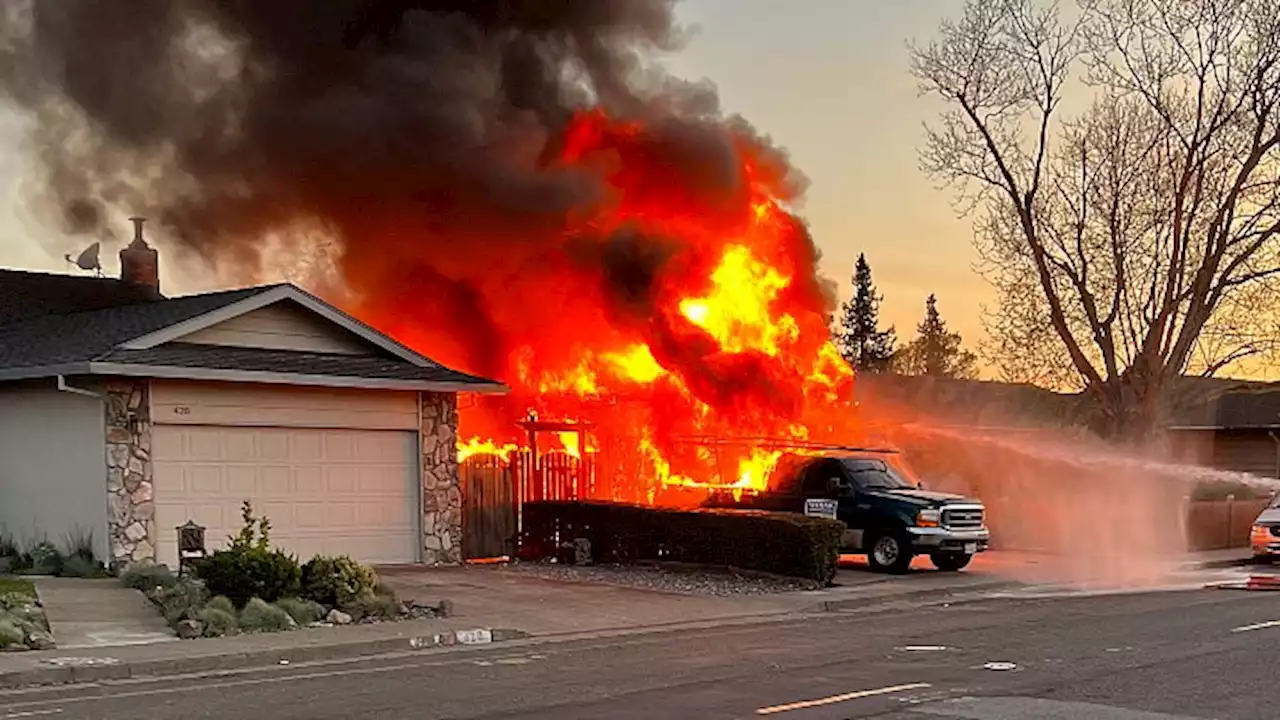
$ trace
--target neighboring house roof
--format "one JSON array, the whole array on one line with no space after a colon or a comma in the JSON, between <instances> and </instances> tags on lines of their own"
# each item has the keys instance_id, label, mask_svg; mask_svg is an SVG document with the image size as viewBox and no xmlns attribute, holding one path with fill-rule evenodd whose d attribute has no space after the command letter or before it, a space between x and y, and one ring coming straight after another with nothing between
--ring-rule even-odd
<instances>
[{"instance_id":1,"label":"neighboring house roof","mask_svg":"<svg viewBox=\"0 0 1280 720\"><path fill-rule=\"evenodd\" d=\"M152 302L164 299L156 290L148 286L125 283L115 279L28 272L0 268L0 326L50 315L61 315Z\"/></svg>"},{"instance_id":2,"label":"neighboring house roof","mask_svg":"<svg viewBox=\"0 0 1280 720\"><path fill-rule=\"evenodd\" d=\"M1212 429L1280 429L1280 384L1253 387L1228 391L1195 405L1179 410L1171 424L1172 430Z\"/></svg>"},{"instance_id":3,"label":"neighboring house roof","mask_svg":"<svg viewBox=\"0 0 1280 720\"><path fill-rule=\"evenodd\" d=\"M506 389L497 382L452 370L410 349L292 285L284 284L163 299L153 292L149 301L125 291L113 296L110 291L87 291L81 296L97 298L98 304L116 301L117 306L66 312L76 303L51 303L52 311L36 318L28 315L38 303L24 300L27 319L0 324L0 381L70 375L120 375L290 384L451 391L498 392ZM290 303L354 335L371 347L370 354L358 355L187 343L181 341L188 335L276 303ZM0 275L0 298L41 284L22 277L5 287L18 273L7 271ZM63 278L98 283L100 279L31 274L51 280L49 286L74 287Z\"/></svg>"}]
</instances>

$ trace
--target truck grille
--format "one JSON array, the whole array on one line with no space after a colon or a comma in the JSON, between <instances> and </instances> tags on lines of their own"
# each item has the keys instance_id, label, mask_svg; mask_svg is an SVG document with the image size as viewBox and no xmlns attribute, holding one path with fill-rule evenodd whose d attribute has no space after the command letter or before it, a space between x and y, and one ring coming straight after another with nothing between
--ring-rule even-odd
<instances>
[{"instance_id":1,"label":"truck grille","mask_svg":"<svg viewBox=\"0 0 1280 720\"><path fill-rule=\"evenodd\" d=\"M943 508L942 523L947 528L960 530L979 529L983 527L984 517L984 510L979 508L957 508L951 509Z\"/></svg>"},{"instance_id":2,"label":"truck grille","mask_svg":"<svg viewBox=\"0 0 1280 720\"><path fill-rule=\"evenodd\" d=\"M1270 533L1276 537L1280 537L1280 525L1274 525L1270 527Z\"/></svg>"}]
</instances>

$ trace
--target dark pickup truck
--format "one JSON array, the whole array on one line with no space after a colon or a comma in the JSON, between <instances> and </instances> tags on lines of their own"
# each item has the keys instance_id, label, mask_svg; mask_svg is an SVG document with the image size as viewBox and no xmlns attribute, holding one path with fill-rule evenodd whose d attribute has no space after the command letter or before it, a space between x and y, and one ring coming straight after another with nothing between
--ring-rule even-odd
<instances>
[{"instance_id":1,"label":"dark pickup truck","mask_svg":"<svg viewBox=\"0 0 1280 720\"><path fill-rule=\"evenodd\" d=\"M819 455L783 454L770 477L769 490L734 497L732 492L717 492L704 504L708 507L732 508L792 512L831 517L845 523L844 551L851 553L865 553L873 570L892 573L906 573L915 554L928 554L937 569L954 572L967 566L975 554L987 550L990 535L985 523L985 509L981 501L947 493L925 491L884 459L884 453L828 451Z\"/></svg>"}]
</instances>

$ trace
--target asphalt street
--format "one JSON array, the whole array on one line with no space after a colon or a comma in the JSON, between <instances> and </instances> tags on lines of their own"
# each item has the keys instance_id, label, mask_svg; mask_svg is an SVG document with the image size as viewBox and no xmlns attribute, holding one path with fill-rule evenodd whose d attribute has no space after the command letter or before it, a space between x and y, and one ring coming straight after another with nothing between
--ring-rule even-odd
<instances>
[{"instance_id":1,"label":"asphalt street","mask_svg":"<svg viewBox=\"0 0 1280 720\"><path fill-rule=\"evenodd\" d=\"M826 720L875 717L890 720L970 719L975 720L1173 720L1192 718L1267 720L1280 717L1280 693L1273 650L1280 644L1280 594L1199 591L1061 598L995 599L798 618L784 621L558 643L536 642L159 681L144 681L0 694L0 720L38 717L175 720L193 718L345 719L350 718L518 718L522 719L783 718L787 720Z\"/></svg>"}]
</instances>

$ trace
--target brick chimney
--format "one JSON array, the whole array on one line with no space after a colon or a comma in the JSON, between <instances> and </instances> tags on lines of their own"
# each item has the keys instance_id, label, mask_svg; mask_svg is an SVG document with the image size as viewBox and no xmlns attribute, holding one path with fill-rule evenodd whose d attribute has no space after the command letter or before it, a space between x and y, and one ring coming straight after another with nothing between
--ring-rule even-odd
<instances>
[{"instance_id":1,"label":"brick chimney","mask_svg":"<svg viewBox=\"0 0 1280 720\"><path fill-rule=\"evenodd\" d=\"M134 236L129 246L120 252L121 270L121 280L129 284L149 286L159 293L160 283L159 279L158 252L149 246L143 236L143 225L146 219L139 217L131 217L130 221L134 226Z\"/></svg>"}]
</instances>

